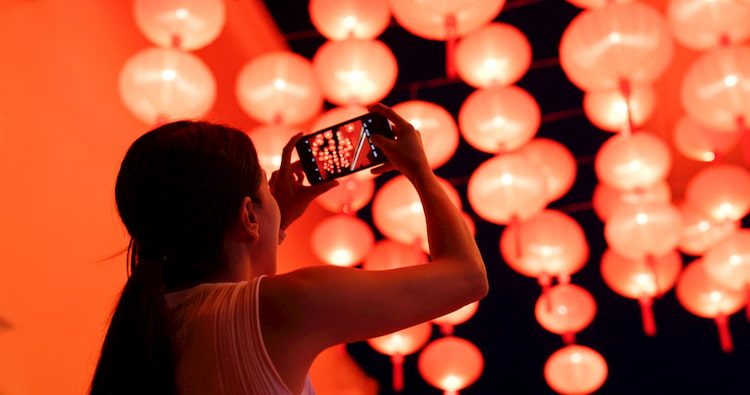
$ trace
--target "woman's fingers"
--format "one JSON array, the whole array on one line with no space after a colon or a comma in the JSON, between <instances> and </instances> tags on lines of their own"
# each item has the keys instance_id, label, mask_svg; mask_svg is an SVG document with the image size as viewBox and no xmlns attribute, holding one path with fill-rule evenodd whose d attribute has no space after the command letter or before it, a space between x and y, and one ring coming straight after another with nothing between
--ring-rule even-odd
<instances>
[{"instance_id":1,"label":"woman's fingers","mask_svg":"<svg viewBox=\"0 0 750 395\"><path fill-rule=\"evenodd\" d=\"M368 107L368 110L371 111L380 113L388 118L396 127L397 131L413 129L412 125L389 107L386 106L380 103L376 103Z\"/></svg>"}]
</instances>

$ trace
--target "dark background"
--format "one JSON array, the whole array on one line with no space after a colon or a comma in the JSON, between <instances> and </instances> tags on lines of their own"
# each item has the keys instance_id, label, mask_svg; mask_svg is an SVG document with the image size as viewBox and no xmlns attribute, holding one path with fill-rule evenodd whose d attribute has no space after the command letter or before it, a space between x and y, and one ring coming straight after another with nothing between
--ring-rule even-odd
<instances>
[{"instance_id":1,"label":"dark background","mask_svg":"<svg viewBox=\"0 0 750 395\"><path fill-rule=\"evenodd\" d=\"M750 394L750 326L741 312L729 318L736 352L727 355L720 348L714 321L691 315L678 304L673 290L654 302L654 310L658 331L654 338L643 333L638 302L617 295L605 285L599 272L599 260L606 246L603 236L603 225L591 208L592 193L597 182L593 167L593 158L601 143L613 134L595 129L581 111L582 92L570 83L558 65L557 53L562 31L581 10L562 0L510 0L496 20L518 27L531 42L534 61L531 68L517 84L532 94L541 107L544 120L536 136L555 139L566 145L576 157L579 165L576 183L567 195L548 206L569 213L584 229L591 248L590 259L585 268L572 276L572 282L582 286L594 295L598 309L594 322L576 336L577 343L597 350L608 361L609 375L599 394ZM484 221L474 214L466 198L466 184L473 170L491 156L474 149L462 141L455 156L435 173L452 182L462 196L464 209L475 221L478 241L488 269L490 291L471 320L456 327L455 335L470 340L482 350L486 362L482 377L461 394L553 394L543 378L543 366L548 356L564 345L560 336L548 332L535 321L533 307L541 291L535 280L512 271L503 261L498 245L503 227ZM396 87L383 102L389 106L411 99L431 101L442 106L456 117L462 102L475 89L461 82L445 80L445 43L427 40L414 36L394 23L378 38L390 47L398 60L399 74ZM289 42L290 49L310 59L326 40L314 31L305 0L267 0L266 5ZM347 345L350 353L367 373L378 380L383 394L391 393L391 366L389 357L375 352L365 342ZM443 392L428 385L418 374L415 354L405 358L405 394L439 394ZM371 223L368 205L358 214ZM387 177L380 177L377 184L381 186ZM692 258L684 255L686 264ZM440 336L436 327L434 337Z\"/></svg>"}]
</instances>

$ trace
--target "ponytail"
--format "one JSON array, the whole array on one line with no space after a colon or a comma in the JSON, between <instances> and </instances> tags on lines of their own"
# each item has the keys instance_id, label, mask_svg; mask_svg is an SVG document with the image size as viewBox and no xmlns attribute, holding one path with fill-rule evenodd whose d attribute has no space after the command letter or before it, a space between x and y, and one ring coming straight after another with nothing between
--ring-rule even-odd
<instances>
[{"instance_id":1,"label":"ponytail","mask_svg":"<svg viewBox=\"0 0 750 395\"><path fill-rule=\"evenodd\" d=\"M91 395L106 394L172 394L176 393L175 378L175 362L174 353L171 343L171 333L166 308L163 269L164 259L149 253L131 241L129 249L130 275L125 285L115 310L101 350L101 354L91 386Z\"/></svg>"}]
</instances>

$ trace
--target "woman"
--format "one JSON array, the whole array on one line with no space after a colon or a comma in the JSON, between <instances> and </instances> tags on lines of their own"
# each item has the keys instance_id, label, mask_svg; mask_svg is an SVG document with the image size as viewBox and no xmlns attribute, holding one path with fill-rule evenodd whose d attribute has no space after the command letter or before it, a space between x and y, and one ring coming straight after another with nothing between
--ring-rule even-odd
<instances>
[{"instance_id":1,"label":"woman","mask_svg":"<svg viewBox=\"0 0 750 395\"><path fill-rule=\"evenodd\" d=\"M465 221L437 181L425 157L418 132L389 108L375 104L370 110L383 113L394 125L395 140L373 135L373 143L385 153L391 163L372 171L380 174L393 168L403 173L418 190L426 218L432 263L382 272L330 266L315 266L280 275L276 274L277 247L286 229L316 196L336 185L335 181L303 187L300 172L289 163L297 135L284 147L280 169L267 182L249 138L237 130L207 123L177 122L157 128L138 139L130 148L122 164L116 184L116 207L132 239L130 249L131 271L105 339L91 392L97 394L125 393L238 394L313 394L308 373L315 356L330 346L383 335L442 315L484 296L488 289L483 261Z\"/></svg>"}]
</instances>

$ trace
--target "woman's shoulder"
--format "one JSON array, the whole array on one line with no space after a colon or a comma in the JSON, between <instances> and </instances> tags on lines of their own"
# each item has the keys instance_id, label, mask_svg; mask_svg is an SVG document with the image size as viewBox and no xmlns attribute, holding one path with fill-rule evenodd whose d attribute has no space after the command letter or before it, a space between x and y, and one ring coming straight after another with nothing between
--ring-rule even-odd
<instances>
[{"instance_id":1,"label":"woman's shoulder","mask_svg":"<svg viewBox=\"0 0 750 395\"><path fill-rule=\"evenodd\" d=\"M193 300L203 300L228 297L231 298L244 293L249 292L255 287L260 278L255 278L249 281L229 282L211 282L201 283L185 289L166 293L165 298L168 306L172 306Z\"/></svg>"}]
</instances>

